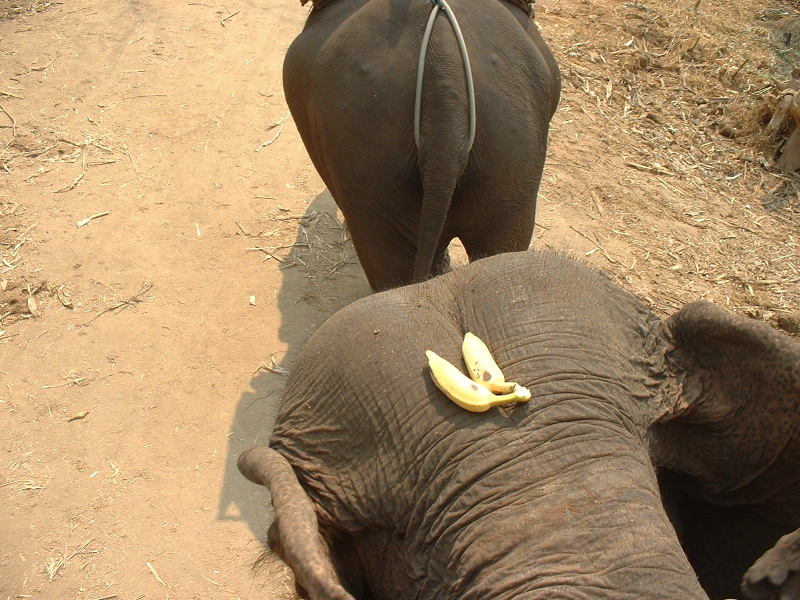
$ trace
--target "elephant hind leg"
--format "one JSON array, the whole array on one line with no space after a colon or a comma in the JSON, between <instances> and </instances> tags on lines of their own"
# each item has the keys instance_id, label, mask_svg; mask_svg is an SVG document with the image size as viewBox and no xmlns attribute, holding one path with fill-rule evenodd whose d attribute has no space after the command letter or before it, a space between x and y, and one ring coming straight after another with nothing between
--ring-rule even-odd
<instances>
[{"instance_id":1,"label":"elephant hind leg","mask_svg":"<svg viewBox=\"0 0 800 600\"><path fill-rule=\"evenodd\" d=\"M502 253L524 251L528 249L532 238L533 226L532 221L530 225L524 224L516 225L512 227L500 226L495 229L488 227L482 231L474 234L466 234L459 237L462 241L470 262Z\"/></svg>"},{"instance_id":2,"label":"elephant hind leg","mask_svg":"<svg viewBox=\"0 0 800 600\"><path fill-rule=\"evenodd\" d=\"M524 251L528 249L532 239L535 222L535 198L524 192L501 195L486 193L482 190L477 190L459 198L455 209L469 216L470 220L462 219L455 224L455 230L471 262L501 253Z\"/></svg>"},{"instance_id":3,"label":"elephant hind leg","mask_svg":"<svg viewBox=\"0 0 800 600\"><path fill-rule=\"evenodd\" d=\"M351 236L358 258L373 291L381 291L412 283L416 248L413 226L396 219L390 219L388 215L372 215L362 211L354 215L347 216Z\"/></svg>"},{"instance_id":4,"label":"elephant hind leg","mask_svg":"<svg viewBox=\"0 0 800 600\"><path fill-rule=\"evenodd\" d=\"M271 533L279 539L279 545L284 561L292 568L298 583L308 594L311 600L355 600L352 596L342 587L319 532L318 520L312 502L300 484L292 467L284 457L274 450L266 447L255 447L247 450L239 457L238 466L243 475L255 483L266 486L270 491L275 514L275 521Z\"/></svg>"}]
</instances>

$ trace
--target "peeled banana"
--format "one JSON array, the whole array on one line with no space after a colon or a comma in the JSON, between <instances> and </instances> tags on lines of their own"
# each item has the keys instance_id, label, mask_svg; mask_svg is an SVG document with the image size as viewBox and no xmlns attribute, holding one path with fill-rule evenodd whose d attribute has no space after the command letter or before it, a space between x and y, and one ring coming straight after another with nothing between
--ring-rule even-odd
<instances>
[{"instance_id":1,"label":"peeled banana","mask_svg":"<svg viewBox=\"0 0 800 600\"><path fill-rule=\"evenodd\" d=\"M506 382L503 373L494 360L488 348L482 340L471 332L467 332L462 343L462 353L471 378L494 393L505 394L513 392L517 384L513 382Z\"/></svg>"},{"instance_id":2,"label":"peeled banana","mask_svg":"<svg viewBox=\"0 0 800 600\"><path fill-rule=\"evenodd\" d=\"M529 400L531 396L530 391L521 386L516 386L512 392L500 395L493 394L490 390L473 381L452 364L429 349L426 353L433 380L437 387L454 402L466 410L473 412L485 412L491 407Z\"/></svg>"}]
</instances>

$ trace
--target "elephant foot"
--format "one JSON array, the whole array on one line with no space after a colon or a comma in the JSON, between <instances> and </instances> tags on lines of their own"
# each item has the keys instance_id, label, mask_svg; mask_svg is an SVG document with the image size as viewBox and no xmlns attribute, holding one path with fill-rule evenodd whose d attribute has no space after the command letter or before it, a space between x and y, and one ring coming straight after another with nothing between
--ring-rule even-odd
<instances>
[{"instance_id":1,"label":"elephant foot","mask_svg":"<svg viewBox=\"0 0 800 600\"><path fill-rule=\"evenodd\" d=\"M757 560L744 576L742 584L742 589L746 597L752 600L800 600L800 529L781 538L776 545Z\"/></svg>"}]
</instances>

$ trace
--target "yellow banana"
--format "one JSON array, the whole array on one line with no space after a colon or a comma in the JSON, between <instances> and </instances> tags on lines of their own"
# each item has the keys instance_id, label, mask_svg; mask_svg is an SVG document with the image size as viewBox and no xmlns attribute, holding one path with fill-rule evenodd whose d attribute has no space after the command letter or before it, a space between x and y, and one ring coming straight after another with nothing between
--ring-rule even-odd
<instances>
[{"instance_id":1,"label":"yellow banana","mask_svg":"<svg viewBox=\"0 0 800 600\"><path fill-rule=\"evenodd\" d=\"M486 344L474 334L467 332L462 343L462 353L471 378L494 393L501 394L512 393L517 385L513 382L506 382L503 373L494 360Z\"/></svg>"},{"instance_id":2,"label":"yellow banana","mask_svg":"<svg viewBox=\"0 0 800 600\"><path fill-rule=\"evenodd\" d=\"M531 394L527 389L517 385L512 393L496 395L470 379L451 363L430 350L426 352L433 381L442 392L462 408L472 412L485 412L491 407L530 400Z\"/></svg>"}]
</instances>

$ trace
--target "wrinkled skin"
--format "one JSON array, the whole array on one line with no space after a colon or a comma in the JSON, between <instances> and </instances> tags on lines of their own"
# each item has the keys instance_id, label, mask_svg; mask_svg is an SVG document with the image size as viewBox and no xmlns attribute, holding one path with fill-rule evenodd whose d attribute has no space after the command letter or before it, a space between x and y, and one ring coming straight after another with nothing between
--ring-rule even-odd
<instances>
[{"instance_id":1,"label":"wrinkled skin","mask_svg":"<svg viewBox=\"0 0 800 600\"><path fill-rule=\"evenodd\" d=\"M527 248L532 236L537 195L545 158L549 123L560 97L560 79L557 64L533 21L516 6L495 0L453 0L450 4L460 24L470 57L476 97L476 137L471 152L466 148L469 125L464 67L453 30L441 11L431 35L424 76L419 150L415 143L413 126L417 69L422 39L431 7L423 0L335 0L320 9L313 9L302 32L288 49L284 64L284 88L288 104L308 153L347 221L357 253L372 288L378 290L420 281L449 267L448 244L455 236L462 240L470 259Z\"/></svg>"},{"instance_id":2,"label":"wrinkled skin","mask_svg":"<svg viewBox=\"0 0 800 600\"><path fill-rule=\"evenodd\" d=\"M746 573L743 582L743 587L748 597L754 600L793 600L800 597L800 529L782 537L777 544L755 563Z\"/></svg>"},{"instance_id":3,"label":"wrinkled skin","mask_svg":"<svg viewBox=\"0 0 800 600\"><path fill-rule=\"evenodd\" d=\"M240 456L239 467L250 480L269 486L276 517L272 538L311 599L482 599L541 598L688 599L738 597L743 574L763 553L768 552L748 573L747 588L763 594L751 597L797 599L798 534L769 553L780 537L800 528L800 346L764 324L734 316L706 301L690 304L665 322L605 277L564 256L524 251L487 258L430 281L361 299L333 316L311 338L294 365L269 448L253 448ZM463 368L459 344L468 330L485 340L507 377L531 389L533 398L527 403L477 414L466 412L447 399L432 383L424 353L429 348Z\"/></svg>"}]
</instances>

